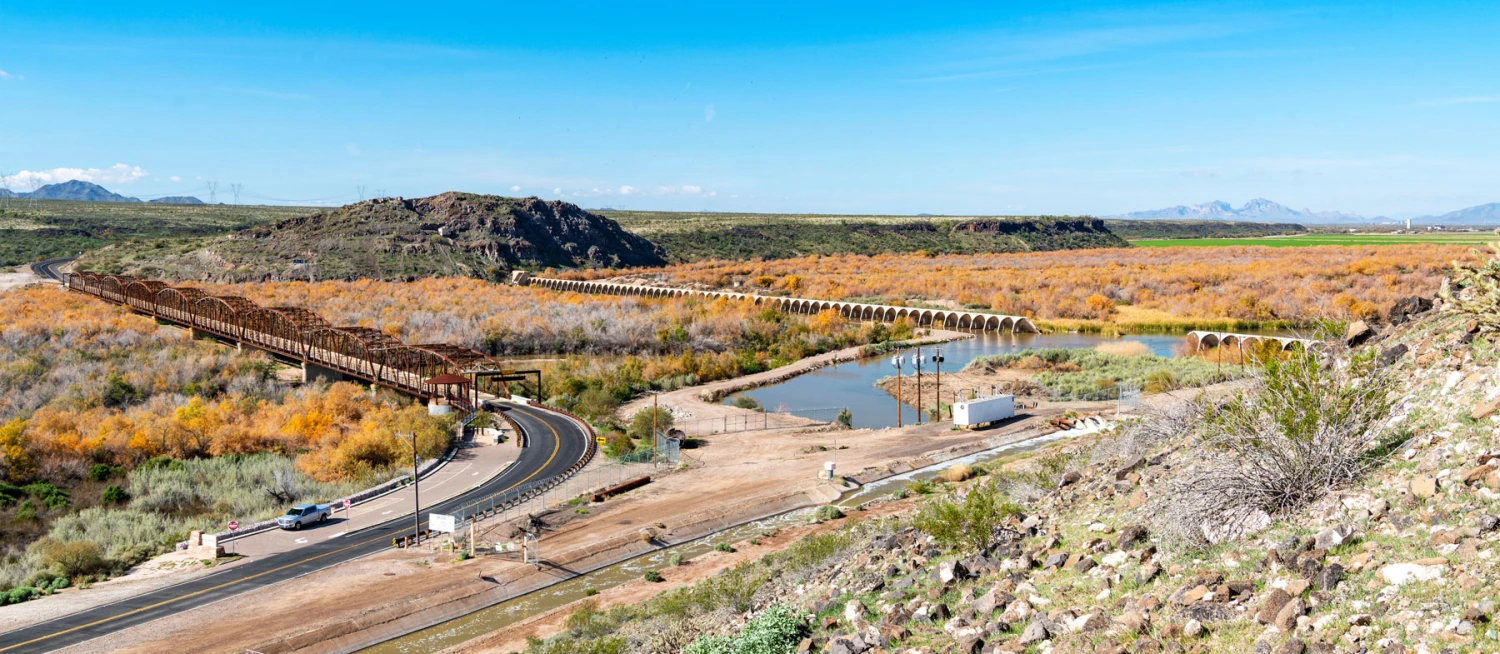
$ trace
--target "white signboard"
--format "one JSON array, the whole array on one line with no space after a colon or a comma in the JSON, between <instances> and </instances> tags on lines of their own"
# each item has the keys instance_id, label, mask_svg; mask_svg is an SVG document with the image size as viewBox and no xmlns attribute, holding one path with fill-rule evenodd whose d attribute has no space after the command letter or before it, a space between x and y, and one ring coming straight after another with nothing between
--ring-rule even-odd
<instances>
[{"instance_id":1,"label":"white signboard","mask_svg":"<svg viewBox=\"0 0 1500 654\"><path fill-rule=\"evenodd\" d=\"M436 532L447 533L453 533L456 529L456 516L439 514L429 514L429 529Z\"/></svg>"}]
</instances>

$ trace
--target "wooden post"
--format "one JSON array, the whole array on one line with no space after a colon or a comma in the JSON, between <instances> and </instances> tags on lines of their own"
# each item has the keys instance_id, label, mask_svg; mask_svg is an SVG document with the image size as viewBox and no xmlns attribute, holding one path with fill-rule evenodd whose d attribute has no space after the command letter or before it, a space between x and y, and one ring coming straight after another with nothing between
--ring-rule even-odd
<instances>
[{"instance_id":1,"label":"wooden post","mask_svg":"<svg viewBox=\"0 0 1500 654\"><path fill-rule=\"evenodd\" d=\"M475 543L476 539L476 522L471 518L469 525L469 554L472 559L476 554L476 547Z\"/></svg>"}]
</instances>

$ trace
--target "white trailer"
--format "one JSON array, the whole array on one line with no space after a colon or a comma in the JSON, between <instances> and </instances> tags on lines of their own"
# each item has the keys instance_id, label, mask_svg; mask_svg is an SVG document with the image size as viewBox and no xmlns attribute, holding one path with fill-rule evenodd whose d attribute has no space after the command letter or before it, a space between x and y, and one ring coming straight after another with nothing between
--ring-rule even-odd
<instances>
[{"instance_id":1,"label":"white trailer","mask_svg":"<svg viewBox=\"0 0 1500 654\"><path fill-rule=\"evenodd\" d=\"M1014 417L1015 413L1014 395L1005 394L971 399L961 400L952 404L953 425L961 427L974 427L1000 421Z\"/></svg>"}]
</instances>

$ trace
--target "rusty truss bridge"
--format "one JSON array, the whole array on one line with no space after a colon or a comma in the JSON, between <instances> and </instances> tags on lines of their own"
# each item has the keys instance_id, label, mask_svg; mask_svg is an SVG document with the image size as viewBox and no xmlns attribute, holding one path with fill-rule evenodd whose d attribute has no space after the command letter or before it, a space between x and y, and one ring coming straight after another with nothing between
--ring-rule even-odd
<instances>
[{"instance_id":1,"label":"rusty truss bridge","mask_svg":"<svg viewBox=\"0 0 1500 654\"><path fill-rule=\"evenodd\" d=\"M493 359L469 348L448 344L407 344L379 330L357 326L335 327L316 313L301 307L262 307L245 298L231 295L211 295L199 288L172 286L162 281L137 279L129 276L78 272L67 275L67 289L123 305L160 321L190 328L195 336L205 336L259 350L302 364L305 380L317 378L333 381L353 378L429 401L443 401L472 412L480 405L479 393L509 397L506 381L514 380L515 371L505 370Z\"/></svg>"}]
</instances>

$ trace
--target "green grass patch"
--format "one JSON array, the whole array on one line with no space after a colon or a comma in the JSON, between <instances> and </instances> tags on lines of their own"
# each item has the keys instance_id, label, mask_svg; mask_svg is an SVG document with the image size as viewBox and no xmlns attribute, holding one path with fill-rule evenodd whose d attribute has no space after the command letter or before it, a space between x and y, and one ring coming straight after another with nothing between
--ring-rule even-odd
<instances>
[{"instance_id":1,"label":"green grass patch","mask_svg":"<svg viewBox=\"0 0 1500 654\"><path fill-rule=\"evenodd\" d=\"M1388 245L1428 244L1481 246L1500 239L1496 234L1489 232L1473 233L1403 234L1304 234L1300 235L1244 238L1143 239L1132 240L1130 244L1141 247L1226 247L1249 246L1284 247Z\"/></svg>"}]
</instances>

